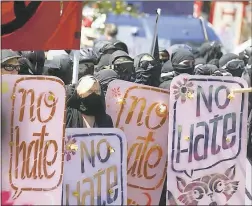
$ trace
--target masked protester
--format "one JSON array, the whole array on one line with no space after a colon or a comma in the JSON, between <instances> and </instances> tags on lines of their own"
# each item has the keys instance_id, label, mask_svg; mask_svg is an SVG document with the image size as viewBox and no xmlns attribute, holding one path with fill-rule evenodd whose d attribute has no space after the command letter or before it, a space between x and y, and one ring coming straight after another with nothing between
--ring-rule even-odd
<instances>
[{"instance_id":1,"label":"masked protester","mask_svg":"<svg viewBox=\"0 0 252 206\"><path fill-rule=\"evenodd\" d=\"M192 52L193 50L193 48L186 44L175 44L170 47L169 48L169 52L171 55L170 56L178 50L180 49L184 49L189 51Z\"/></svg>"},{"instance_id":2,"label":"masked protester","mask_svg":"<svg viewBox=\"0 0 252 206\"><path fill-rule=\"evenodd\" d=\"M18 74L19 70L20 70L20 66L18 61L20 57L21 56L17 53L11 50L1 50L1 74Z\"/></svg>"},{"instance_id":3,"label":"masked protester","mask_svg":"<svg viewBox=\"0 0 252 206\"><path fill-rule=\"evenodd\" d=\"M93 76L87 75L80 79L76 86L72 85L67 86L66 90L67 92L67 107L66 128L87 128L100 127L109 128L113 127L113 123L111 117L108 115L106 113L105 99L103 94L99 83Z\"/></svg>"},{"instance_id":4,"label":"masked protester","mask_svg":"<svg viewBox=\"0 0 252 206\"><path fill-rule=\"evenodd\" d=\"M203 43L199 49L199 57L201 57L205 59L207 64L208 63L213 59L219 59L221 58L223 54L221 50L221 45L217 42L205 42L207 43Z\"/></svg>"},{"instance_id":5,"label":"masked protester","mask_svg":"<svg viewBox=\"0 0 252 206\"><path fill-rule=\"evenodd\" d=\"M33 70L33 74L36 75L41 75L43 72L46 56L45 58L45 52L43 51L23 51L22 53L22 57L26 58L31 63Z\"/></svg>"},{"instance_id":6,"label":"masked protester","mask_svg":"<svg viewBox=\"0 0 252 206\"><path fill-rule=\"evenodd\" d=\"M36 73L36 71L34 65L26 58L23 57L18 60L20 66L20 70L19 70L18 74L23 75L35 75Z\"/></svg>"},{"instance_id":7,"label":"masked protester","mask_svg":"<svg viewBox=\"0 0 252 206\"><path fill-rule=\"evenodd\" d=\"M127 46L124 42L117 40L113 41L112 40L113 45L119 50L121 50L127 53L128 55L128 47Z\"/></svg>"},{"instance_id":8,"label":"masked protester","mask_svg":"<svg viewBox=\"0 0 252 206\"><path fill-rule=\"evenodd\" d=\"M104 95L106 95L107 89L110 82L114 80L119 79L118 75L117 74L114 70L110 69L104 69L100 71L93 76L99 81L99 82L101 86L102 92L103 90Z\"/></svg>"},{"instance_id":9,"label":"masked protester","mask_svg":"<svg viewBox=\"0 0 252 206\"><path fill-rule=\"evenodd\" d=\"M223 69L227 70L228 72L232 74L232 76L241 77L243 72L244 72L245 66L244 61L240 59L238 55L232 53L228 53L226 54L220 58L219 62L219 66Z\"/></svg>"},{"instance_id":10,"label":"masked protester","mask_svg":"<svg viewBox=\"0 0 252 206\"><path fill-rule=\"evenodd\" d=\"M44 68L43 75L55 76L61 79L65 84L66 85L71 83L72 78L72 74L73 70L72 68L73 64L71 59L70 59L69 55L63 55L65 54L61 55L54 56L52 60L46 60Z\"/></svg>"},{"instance_id":11,"label":"masked protester","mask_svg":"<svg viewBox=\"0 0 252 206\"><path fill-rule=\"evenodd\" d=\"M93 75L94 73L94 66L96 62L96 57L94 53L91 49L87 48L83 48L81 49L80 50L79 68L78 73L78 79L79 79L86 75ZM70 54L72 61L73 59L73 53Z\"/></svg>"},{"instance_id":12,"label":"masked protester","mask_svg":"<svg viewBox=\"0 0 252 206\"><path fill-rule=\"evenodd\" d=\"M144 53L145 54L141 54L135 57L134 61L135 73L135 83L152 86L157 87L159 86L160 82L161 68L161 64L153 58L150 54Z\"/></svg>"},{"instance_id":13,"label":"masked protester","mask_svg":"<svg viewBox=\"0 0 252 206\"><path fill-rule=\"evenodd\" d=\"M112 54L111 55L109 60L110 64L110 68L114 70L118 75L119 79L127 81L130 81L131 79L132 74L134 71L133 59L125 52L120 50L116 51Z\"/></svg>"},{"instance_id":14,"label":"masked protester","mask_svg":"<svg viewBox=\"0 0 252 206\"><path fill-rule=\"evenodd\" d=\"M96 73L106 68L109 68L110 66L110 60L111 54L105 54L100 57L102 58L100 58L98 63L95 67L95 73Z\"/></svg>"},{"instance_id":15,"label":"masked protester","mask_svg":"<svg viewBox=\"0 0 252 206\"><path fill-rule=\"evenodd\" d=\"M233 76L225 70L224 69L220 69L214 65L210 64L204 64L206 65L201 65L196 68L195 69L195 75L201 75L218 76Z\"/></svg>"},{"instance_id":16,"label":"masked protester","mask_svg":"<svg viewBox=\"0 0 252 206\"><path fill-rule=\"evenodd\" d=\"M102 55L107 54L111 54L116 51L119 50L112 44L113 43L107 40L100 40L96 42L95 42L93 47L93 51L97 58L97 62L99 62L99 61L102 56Z\"/></svg>"},{"instance_id":17,"label":"masked protester","mask_svg":"<svg viewBox=\"0 0 252 206\"><path fill-rule=\"evenodd\" d=\"M170 55L168 51L164 48L161 48L160 46L159 51L159 56L160 62L163 66L164 64L165 63L170 59Z\"/></svg>"},{"instance_id":18,"label":"masked protester","mask_svg":"<svg viewBox=\"0 0 252 206\"><path fill-rule=\"evenodd\" d=\"M171 82L174 77L184 73L191 74L193 74L194 70L194 68L195 60L193 55L192 52L187 49L179 48L171 55L171 61L174 71L170 72L168 72L165 76L165 81L159 85L160 88L169 89L170 85Z\"/></svg>"}]
</instances>

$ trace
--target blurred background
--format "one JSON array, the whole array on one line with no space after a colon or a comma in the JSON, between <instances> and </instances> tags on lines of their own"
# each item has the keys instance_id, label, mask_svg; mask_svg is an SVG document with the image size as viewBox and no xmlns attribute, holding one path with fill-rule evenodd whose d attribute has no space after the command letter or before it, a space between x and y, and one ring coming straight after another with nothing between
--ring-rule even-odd
<instances>
[{"instance_id":1,"label":"blurred background","mask_svg":"<svg viewBox=\"0 0 252 206\"><path fill-rule=\"evenodd\" d=\"M158 25L159 46L163 47L167 49L176 44L187 44L193 47L199 47L204 41L218 41L222 44L224 53L229 52L239 53L252 44L251 41L252 31L252 1L221 1L217 2L205 1L129 1L118 0L114 1L86 1L83 3L82 22L82 29L81 46L92 46L95 39L107 39L108 33L112 34L112 38L115 38L124 42L128 45L130 55L134 56L140 53L149 51L151 46L151 42L154 32L156 13L156 8L161 8L162 10Z\"/></svg>"}]
</instances>

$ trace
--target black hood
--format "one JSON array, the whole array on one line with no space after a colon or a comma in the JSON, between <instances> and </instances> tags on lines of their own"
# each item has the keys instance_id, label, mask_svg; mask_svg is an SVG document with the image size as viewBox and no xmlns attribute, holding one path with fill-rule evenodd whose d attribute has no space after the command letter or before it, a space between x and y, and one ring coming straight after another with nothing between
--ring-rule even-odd
<instances>
[{"instance_id":1,"label":"black hood","mask_svg":"<svg viewBox=\"0 0 252 206\"><path fill-rule=\"evenodd\" d=\"M19 69L18 74L23 75L35 75L36 73L34 65L26 58L23 57L19 59L18 60L20 67L20 71Z\"/></svg>"},{"instance_id":2,"label":"black hood","mask_svg":"<svg viewBox=\"0 0 252 206\"><path fill-rule=\"evenodd\" d=\"M30 61L30 62L33 66L34 70L34 74L37 75L41 75L43 72L43 70L45 62L45 52L43 51L25 51L21 52L23 57L24 57Z\"/></svg>"},{"instance_id":3,"label":"black hood","mask_svg":"<svg viewBox=\"0 0 252 206\"><path fill-rule=\"evenodd\" d=\"M95 72L99 72L101 70L105 68L105 67L110 65L110 58L111 54L106 54L102 55L98 63L95 67Z\"/></svg>"},{"instance_id":4,"label":"black hood","mask_svg":"<svg viewBox=\"0 0 252 206\"><path fill-rule=\"evenodd\" d=\"M109 62L110 64L110 68L112 69L118 74L119 78L119 79L123 80L130 81L131 77L134 72L133 59L125 52L121 50L118 50L111 54Z\"/></svg>"},{"instance_id":5,"label":"black hood","mask_svg":"<svg viewBox=\"0 0 252 206\"><path fill-rule=\"evenodd\" d=\"M201 65L196 68L195 69L195 75L211 75L215 73L218 69L215 65L209 64L204 64L206 65Z\"/></svg>"},{"instance_id":6,"label":"black hood","mask_svg":"<svg viewBox=\"0 0 252 206\"><path fill-rule=\"evenodd\" d=\"M104 69L98 72L94 75L97 80L98 80L105 95L106 95L107 90L108 86L109 83L114 80L119 79L118 75L117 74L114 70L110 69Z\"/></svg>"},{"instance_id":7,"label":"black hood","mask_svg":"<svg viewBox=\"0 0 252 206\"><path fill-rule=\"evenodd\" d=\"M195 62L194 56L191 51L190 51L187 49L179 48L172 54L171 59L172 65L174 69L175 72L181 74L181 73L185 73L192 74L194 70L194 66Z\"/></svg>"},{"instance_id":8,"label":"black hood","mask_svg":"<svg viewBox=\"0 0 252 206\"><path fill-rule=\"evenodd\" d=\"M60 55L54 56L52 60L46 60L45 64L44 69L43 75L48 75L55 76L61 79L66 85L71 83L72 78L72 74L73 70L72 69L73 63L69 56L70 55L65 55L64 54Z\"/></svg>"},{"instance_id":9,"label":"black hood","mask_svg":"<svg viewBox=\"0 0 252 206\"><path fill-rule=\"evenodd\" d=\"M199 56L205 59L207 63L213 59L220 59L222 56L223 55L221 49L221 45L217 42L205 42L207 43L203 43L199 49Z\"/></svg>"},{"instance_id":10,"label":"black hood","mask_svg":"<svg viewBox=\"0 0 252 206\"><path fill-rule=\"evenodd\" d=\"M100 40L96 42L93 47L93 51L97 58L97 61L99 61L102 55L107 54L111 54L118 49L112 44L112 42L105 40Z\"/></svg>"},{"instance_id":11,"label":"black hood","mask_svg":"<svg viewBox=\"0 0 252 206\"><path fill-rule=\"evenodd\" d=\"M224 69L231 73L232 75L237 77L241 77L243 72L245 68L245 66L244 61L240 59L238 55L232 53L228 53L221 57L221 59L219 61L219 66Z\"/></svg>"},{"instance_id":12,"label":"black hood","mask_svg":"<svg viewBox=\"0 0 252 206\"><path fill-rule=\"evenodd\" d=\"M127 53L128 55L128 49L127 45L123 42L118 40L112 40L112 44L119 50L121 50Z\"/></svg>"},{"instance_id":13,"label":"black hood","mask_svg":"<svg viewBox=\"0 0 252 206\"><path fill-rule=\"evenodd\" d=\"M160 83L161 68L161 64L153 58L150 54L144 53L145 54L141 54L135 57L134 61L135 73L135 83L137 83L151 86L158 87Z\"/></svg>"}]
</instances>

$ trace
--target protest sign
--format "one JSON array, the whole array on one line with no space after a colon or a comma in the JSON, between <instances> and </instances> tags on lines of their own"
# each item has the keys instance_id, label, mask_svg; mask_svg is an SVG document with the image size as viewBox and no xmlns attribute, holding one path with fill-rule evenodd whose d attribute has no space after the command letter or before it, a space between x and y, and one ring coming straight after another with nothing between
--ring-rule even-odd
<instances>
[{"instance_id":1,"label":"protest sign","mask_svg":"<svg viewBox=\"0 0 252 206\"><path fill-rule=\"evenodd\" d=\"M3 1L1 4L1 44L2 49L10 49L19 51L22 50L38 50L61 49L79 49L80 47L81 16L82 8L82 2L74 1Z\"/></svg>"},{"instance_id":2,"label":"protest sign","mask_svg":"<svg viewBox=\"0 0 252 206\"><path fill-rule=\"evenodd\" d=\"M127 138L128 146L127 169L128 183L128 196L127 205L158 205L163 187L164 182L166 175L167 153L168 116L168 100L169 98L168 91L157 88L147 86L118 80L115 80L110 83L106 95L106 111L112 118L115 127L119 128L124 131Z\"/></svg>"},{"instance_id":3,"label":"protest sign","mask_svg":"<svg viewBox=\"0 0 252 206\"><path fill-rule=\"evenodd\" d=\"M246 154L247 120L248 96L246 93L233 93L232 90L246 88L247 84L243 79L234 77L195 76L185 75L181 75L174 78L171 84L170 95L170 114L168 145L168 164L167 175L168 204L171 205L243 205L245 204L245 188Z\"/></svg>"},{"instance_id":4,"label":"protest sign","mask_svg":"<svg viewBox=\"0 0 252 206\"><path fill-rule=\"evenodd\" d=\"M1 93L2 97L2 155L2 190L2 205L9 203L16 205L59 205L61 201L63 166L64 150L63 145L65 113L65 90L63 82L59 79L54 77L34 76L6 75L2 75L2 89Z\"/></svg>"},{"instance_id":5,"label":"protest sign","mask_svg":"<svg viewBox=\"0 0 252 206\"><path fill-rule=\"evenodd\" d=\"M64 183L63 181L63 205L126 205L127 189L126 185L127 180L126 175L126 163L127 145L125 135L121 130L114 128L93 128L89 129L77 128L66 129L65 152Z\"/></svg>"}]
</instances>

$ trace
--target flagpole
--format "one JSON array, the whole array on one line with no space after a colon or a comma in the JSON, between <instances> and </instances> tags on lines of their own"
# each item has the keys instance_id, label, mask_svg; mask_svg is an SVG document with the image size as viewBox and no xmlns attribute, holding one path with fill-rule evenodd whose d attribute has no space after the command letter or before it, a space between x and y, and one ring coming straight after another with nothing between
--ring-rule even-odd
<instances>
[{"instance_id":1,"label":"flagpole","mask_svg":"<svg viewBox=\"0 0 252 206\"><path fill-rule=\"evenodd\" d=\"M72 80L72 84L76 84L78 81L78 76L79 64L80 54L80 50L73 50L73 71Z\"/></svg>"},{"instance_id":2,"label":"flagpole","mask_svg":"<svg viewBox=\"0 0 252 206\"><path fill-rule=\"evenodd\" d=\"M151 51L151 55L154 56L155 48L155 44L157 36L158 30L157 32L158 26L158 21L161 14L161 10L159 7L156 11L157 16L156 14L156 20L155 25L154 34L152 42Z\"/></svg>"}]
</instances>

